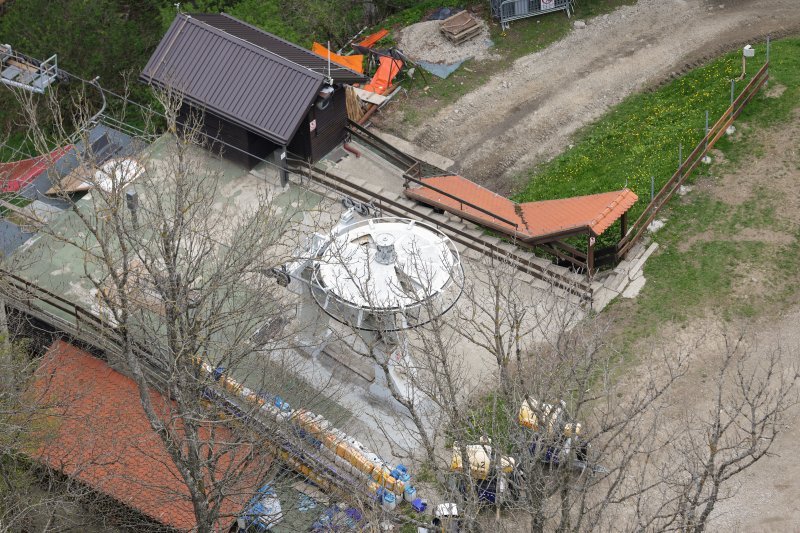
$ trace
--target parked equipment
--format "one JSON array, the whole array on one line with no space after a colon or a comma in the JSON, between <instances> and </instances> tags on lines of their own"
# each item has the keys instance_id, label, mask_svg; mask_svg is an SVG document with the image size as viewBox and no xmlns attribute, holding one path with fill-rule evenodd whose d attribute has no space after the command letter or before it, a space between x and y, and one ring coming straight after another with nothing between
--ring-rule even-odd
<instances>
[{"instance_id":1,"label":"parked equipment","mask_svg":"<svg viewBox=\"0 0 800 533\"><path fill-rule=\"evenodd\" d=\"M467 445L465 449L469 466L470 478L473 479L479 500L491 503L498 503L498 495L503 499L516 498L517 474L515 469L516 463L515 458L497 453L492 449L490 438L482 437L480 444ZM463 451L457 442L453 447L451 463L451 472L463 472ZM460 482L459 487L462 492L466 492L466 488Z\"/></svg>"},{"instance_id":2,"label":"parked equipment","mask_svg":"<svg viewBox=\"0 0 800 533\"><path fill-rule=\"evenodd\" d=\"M581 423L567 420L566 403L562 401L557 405L541 403L534 399L528 398L522 402L519 410L518 419L520 425L533 431L529 452L532 457L537 457L541 462L553 466L564 464L570 465L577 470L583 471L588 465L588 459L589 445L581 440Z\"/></svg>"},{"instance_id":3,"label":"parked equipment","mask_svg":"<svg viewBox=\"0 0 800 533\"><path fill-rule=\"evenodd\" d=\"M40 61L15 51L9 44L0 45L0 83L32 92L43 94L48 87L59 80L59 74L56 54L46 60Z\"/></svg>"},{"instance_id":4,"label":"parked equipment","mask_svg":"<svg viewBox=\"0 0 800 533\"><path fill-rule=\"evenodd\" d=\"M461 522L459 518L457 505L454 503L444 503L437 506L434 513L433 523L434 529L437 533L459 533L461 530Z\"/></svg>"},{"instance_id":5,"label":"parked equipment","mask_svg":"<svg viewBox=\"0 0 800 533\"><path fill-rule=\"evenodd\" d=\"M283 514L280 502L275 492L269 483L262 487L251 500L243 513L237 520L237 524L240 530L268 531L283 520Z\"/></svg>"}]
</instances>

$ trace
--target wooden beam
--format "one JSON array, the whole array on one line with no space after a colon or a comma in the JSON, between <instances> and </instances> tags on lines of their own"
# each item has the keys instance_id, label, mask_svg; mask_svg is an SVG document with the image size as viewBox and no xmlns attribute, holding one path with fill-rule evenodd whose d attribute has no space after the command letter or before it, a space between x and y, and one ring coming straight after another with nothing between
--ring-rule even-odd
<instances>
[{"instance_id":1,"label":"wooden beam","mask_svg":"<svg viewBox=\"0 0 800 533\"><path fill-rule=\"evenodd\" d=\"M627 211L622 214L622 215L620 219L621 225L621 234L620 239L624 239L627 233Z\"/></svg>"}]
</instances>

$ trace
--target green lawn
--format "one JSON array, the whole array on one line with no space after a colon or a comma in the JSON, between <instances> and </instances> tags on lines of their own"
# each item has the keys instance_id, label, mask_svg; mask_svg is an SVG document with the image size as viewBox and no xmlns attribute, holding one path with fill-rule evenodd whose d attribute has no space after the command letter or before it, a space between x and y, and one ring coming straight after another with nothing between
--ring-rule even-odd
<instances>
[{"instance_id":1,"label":"green lawn","mask_svg":"<svg viewBox=\"0 0 800 533\"><path fill-rule=\"evenodd\" d=\"M709 110L710 124L715 121L730 103L730 79L738 76L741 68L740 52L735 52L693 71L653 92L635 95L627 99L599 121L580 132L575 147L526 175L527 187L515 198L519 201L531 201L597 193L621 188L627 184L641 199L631 210L634 217L641 213L649 201L651 175L655 178L656 191L669 179L678 166L679 146L683 144L683 156L687 155L704 135L705 111ZM740 119L764 123L786 117L800 97L800 39L786 39L772 44L771 79L788 87L780 98L766 100L762 94L756 97ZM748 73L753 75L761 65L765 56L765 44L757 46L756 58L749 62ZM748 81L749 77L736 85L737 94Z\"/></svg>"},{"instance_id":2,"label":"green lawn","mask_svg":"<svg viewBox=\"0 0 800 533\"><path fill-rule=\"evenodd\" d=\"M643 272L648 281L636 300L617 300L606 312L617 324L617 338L627 357L636 359L635 349L639 341L656 333L665 323L682 324L710 313L725 320L748 320L773 314L797 302L800 283L800 227L776 213L776 206L782 205L781 193L765 185L758 186L740 203L724 203L713 192L721 185L716 178L699 177L696 190L681 198L674 198L662 216L669 222L653 238L661 247L648 261ZM717 176L734 174L745 164L763 157L768 148L759 134L789 121L800 107L800 39L792 38L773 43L770 84L786 87L780 97L766 98L763 91L744 111L737 121L738 131L736 141L724 136L716 146L725 157L699 173ZM576 168L575 156L597 153L598 146L613 146L618 158L631 157L632 150L622 141L605 141L599 136L638 116L643 117L645 105L654 106L682 83L678 81L654 93L633 97L604 119L584 132L583 141L535 175L527 192L539 189L547 177L562 176L565 168ZM630 184L645 197L638 210L643 208L649 195L649 185L635 182L632 178L637 176L635 159L630 159L627 167L612 161L613 167L629 173ZM655 144L665 139L673 124L627 135L622 139L648 139ZM792 242L771 242L766 239L737 239L744 230L776 232L790 237ZM593 182L611 183L612 176L598 168L598 179L579 169L574 174L577 186L589 188ZM729 56L685 77L692 80L710 70L722 70L730 60ZM672 156L664 158L665 173L657 176L663 182L671 171ZM763 284L761 289L747 290L748 282L756 280ZM642 110L636 111L635 102L642 104ZM763 46L758 50L763 58Z\"/></svg>"}]
</instances>

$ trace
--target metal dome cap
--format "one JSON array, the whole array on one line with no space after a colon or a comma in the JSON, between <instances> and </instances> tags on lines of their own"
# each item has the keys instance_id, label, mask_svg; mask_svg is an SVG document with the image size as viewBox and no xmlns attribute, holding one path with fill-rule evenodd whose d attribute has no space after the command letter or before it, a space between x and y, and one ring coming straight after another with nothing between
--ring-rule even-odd
<instances>
[{"instance_id":1,"label":"metal dome cap","mask_svg":"<svg viewBox=\"0 0 800 533\"><path fill-rule=\"evenodd\" d=\"M456 302L463 291L464 275L458 252L450 238L431 226L410 219L386 217L361 221L339 228L318 253L314 261L311 286L314 299L321 308L335 320L363 330L380 331L394 331L416 327L446 313Z\"/></svg>"}]
</instances>

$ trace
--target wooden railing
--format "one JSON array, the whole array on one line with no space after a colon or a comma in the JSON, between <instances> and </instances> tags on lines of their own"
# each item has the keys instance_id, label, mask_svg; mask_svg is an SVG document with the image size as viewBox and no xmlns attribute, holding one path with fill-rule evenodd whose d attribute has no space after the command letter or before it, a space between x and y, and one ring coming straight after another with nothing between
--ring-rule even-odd
<instances>
[{"instance_id":1,"label":"wooden railing","mask_svg":"<svg viewBox=\"0 0 800 533\"><path fill-rule=\"evenodd\" d=\"M624 237L617 243L616 260L622 259L643 236L648 227L666 204L698 165L706 154L725 133L728 128L767 81L769 77L769 62L767 61L707 133L667 182L654 197Z\"/></svg>"},{"instance_id":2,"label":"wooden railing","mask_svg":"<svg viewBox=\"0 0 800 533\"><path fill-rule=\"evenodd\" d=\"M111 321L104 321L92 311L36 284L4 270L0 270L0 293L8 306L50 325L54 329L115 356L121 356L123 351L123 341ZM134 344L131 348L147 363L143 368L153 384L159 386L167 382L169 370L162 360L150 351Z\"/></svg>"}]
</instances>

